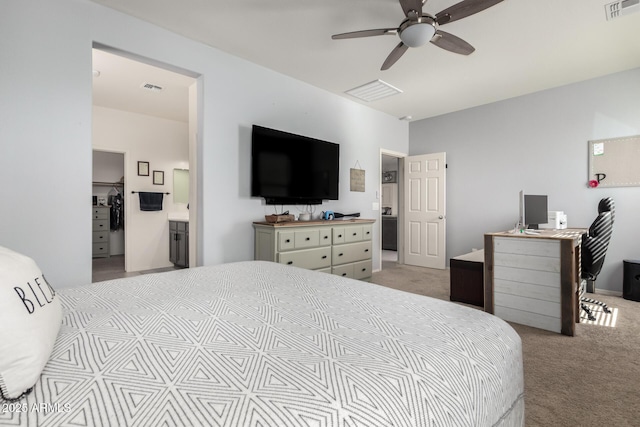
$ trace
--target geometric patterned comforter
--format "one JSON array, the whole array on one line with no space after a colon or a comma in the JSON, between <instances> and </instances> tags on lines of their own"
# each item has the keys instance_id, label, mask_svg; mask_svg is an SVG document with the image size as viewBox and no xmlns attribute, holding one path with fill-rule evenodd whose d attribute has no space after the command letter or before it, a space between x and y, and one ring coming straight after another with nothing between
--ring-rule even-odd
<instances>
[{"instance_id":1,"label":"geometric patterned comforter","mask_svg":"<svg viewBox=\"0 0 640 427\"><path fill-rule=\"evenodd\" d=\"M439 300L403 292L368 283L268 262L250 261L119 279L58 291L65 310L63 324L51 358L32 394L0 412L0 425L49 426L407 426L524 426L523 368L520 336L505 322L482 311Z\"/></svg>"}]
</instances>

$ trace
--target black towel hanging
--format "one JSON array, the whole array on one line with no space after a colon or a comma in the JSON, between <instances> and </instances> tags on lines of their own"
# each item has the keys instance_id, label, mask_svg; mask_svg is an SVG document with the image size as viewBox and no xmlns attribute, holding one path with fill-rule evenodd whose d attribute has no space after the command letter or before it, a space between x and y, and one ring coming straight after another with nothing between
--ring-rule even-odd
<instances>
[{"instance_id":1,"label":"black towel hanging","mask_svg":"<svg viewBox=\"0 0 640 427\"><path fill-rule=\"evenodd\" d=\"M138 192L139 196L140 206L140 211L161 211L163 208L163 199L164 193L156 192Z\"/></svg>"}]
</instances>

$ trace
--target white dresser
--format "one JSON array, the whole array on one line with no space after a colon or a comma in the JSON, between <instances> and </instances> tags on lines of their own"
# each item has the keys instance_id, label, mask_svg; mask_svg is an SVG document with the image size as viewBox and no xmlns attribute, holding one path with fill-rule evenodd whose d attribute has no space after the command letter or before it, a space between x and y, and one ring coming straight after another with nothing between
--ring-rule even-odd
<instances>
[{"instance_id":1,"label":"white dresser","mask_svg":"<svg viewBox=\"0 0 640 427\"><path fill-rule=\"evenodd\" d=\"M484 310L505 320L572 336L575 332L575 323L579 321L578 290L580 279L580 251L581 235L588 230L576 229L552 230L540 230L535 236L522 233L502 232L485 234L484 263Z\"/></svg>"},{"instance_id":2,"label":"white dresser","mask_svg":"<svg viewBox=\"0 0 640 427\"><path fill-rule=\"evenodd\" d=\"M92 243L92 254L93 258L104 257L110 257L110 206L93 206L92 217L92 228L93 232Z\"/></svg>"},{"instance_id":3,"label":"white dresser","mask_svg":"<svg viewBox=\"0 0 640 427\"><path fill-rule=\"evenodd\" d=\"M279 223L256 222L253 224L255 232L255 259L278 262L283 264L292 265L307 269L320 271L357 279L367 279L371 277L372 271L372 224L376 221L364 219L351 219L347 220L323 221L312 221L304 222L298 221Z\"/></svg>"}]
</instances>

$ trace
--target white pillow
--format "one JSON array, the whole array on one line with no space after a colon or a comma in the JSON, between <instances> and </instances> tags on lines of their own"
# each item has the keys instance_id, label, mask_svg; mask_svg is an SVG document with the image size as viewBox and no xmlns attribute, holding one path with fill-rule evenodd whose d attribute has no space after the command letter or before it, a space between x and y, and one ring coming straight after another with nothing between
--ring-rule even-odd
<instances>
[{"instance_id":1,"label":"white pillow","mask_svg":"<svg viewBox=\"0 0 640 427\"><path fill-rule=\"evenodd\" d=\"M62 312L60 300L34 261L30 258L0 246L0 401L19 398L31 389L38 380L42 371L50 356L61 324Z\"/></svg>"}]
</instances>

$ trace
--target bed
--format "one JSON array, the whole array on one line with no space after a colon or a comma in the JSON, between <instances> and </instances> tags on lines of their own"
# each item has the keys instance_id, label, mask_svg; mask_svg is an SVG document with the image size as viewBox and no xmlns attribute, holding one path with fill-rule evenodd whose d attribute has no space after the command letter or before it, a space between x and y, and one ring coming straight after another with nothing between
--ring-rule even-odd
<instances>
[{"instance_id":1,"label":"bed","mask_svg":"<svg viewBox=\"0 0 640 427\"><path fill-rule=\"evenodd\" d=\"M501 319L472 308L359 281L262 261L251 261L138 276L57 291L63 307L63 320L50 357L31 393L16 402L1 402L0 425L32 426L313 426L524 426L524 394L521 340L514 330Z\"/></svg>"}]
</instances>

